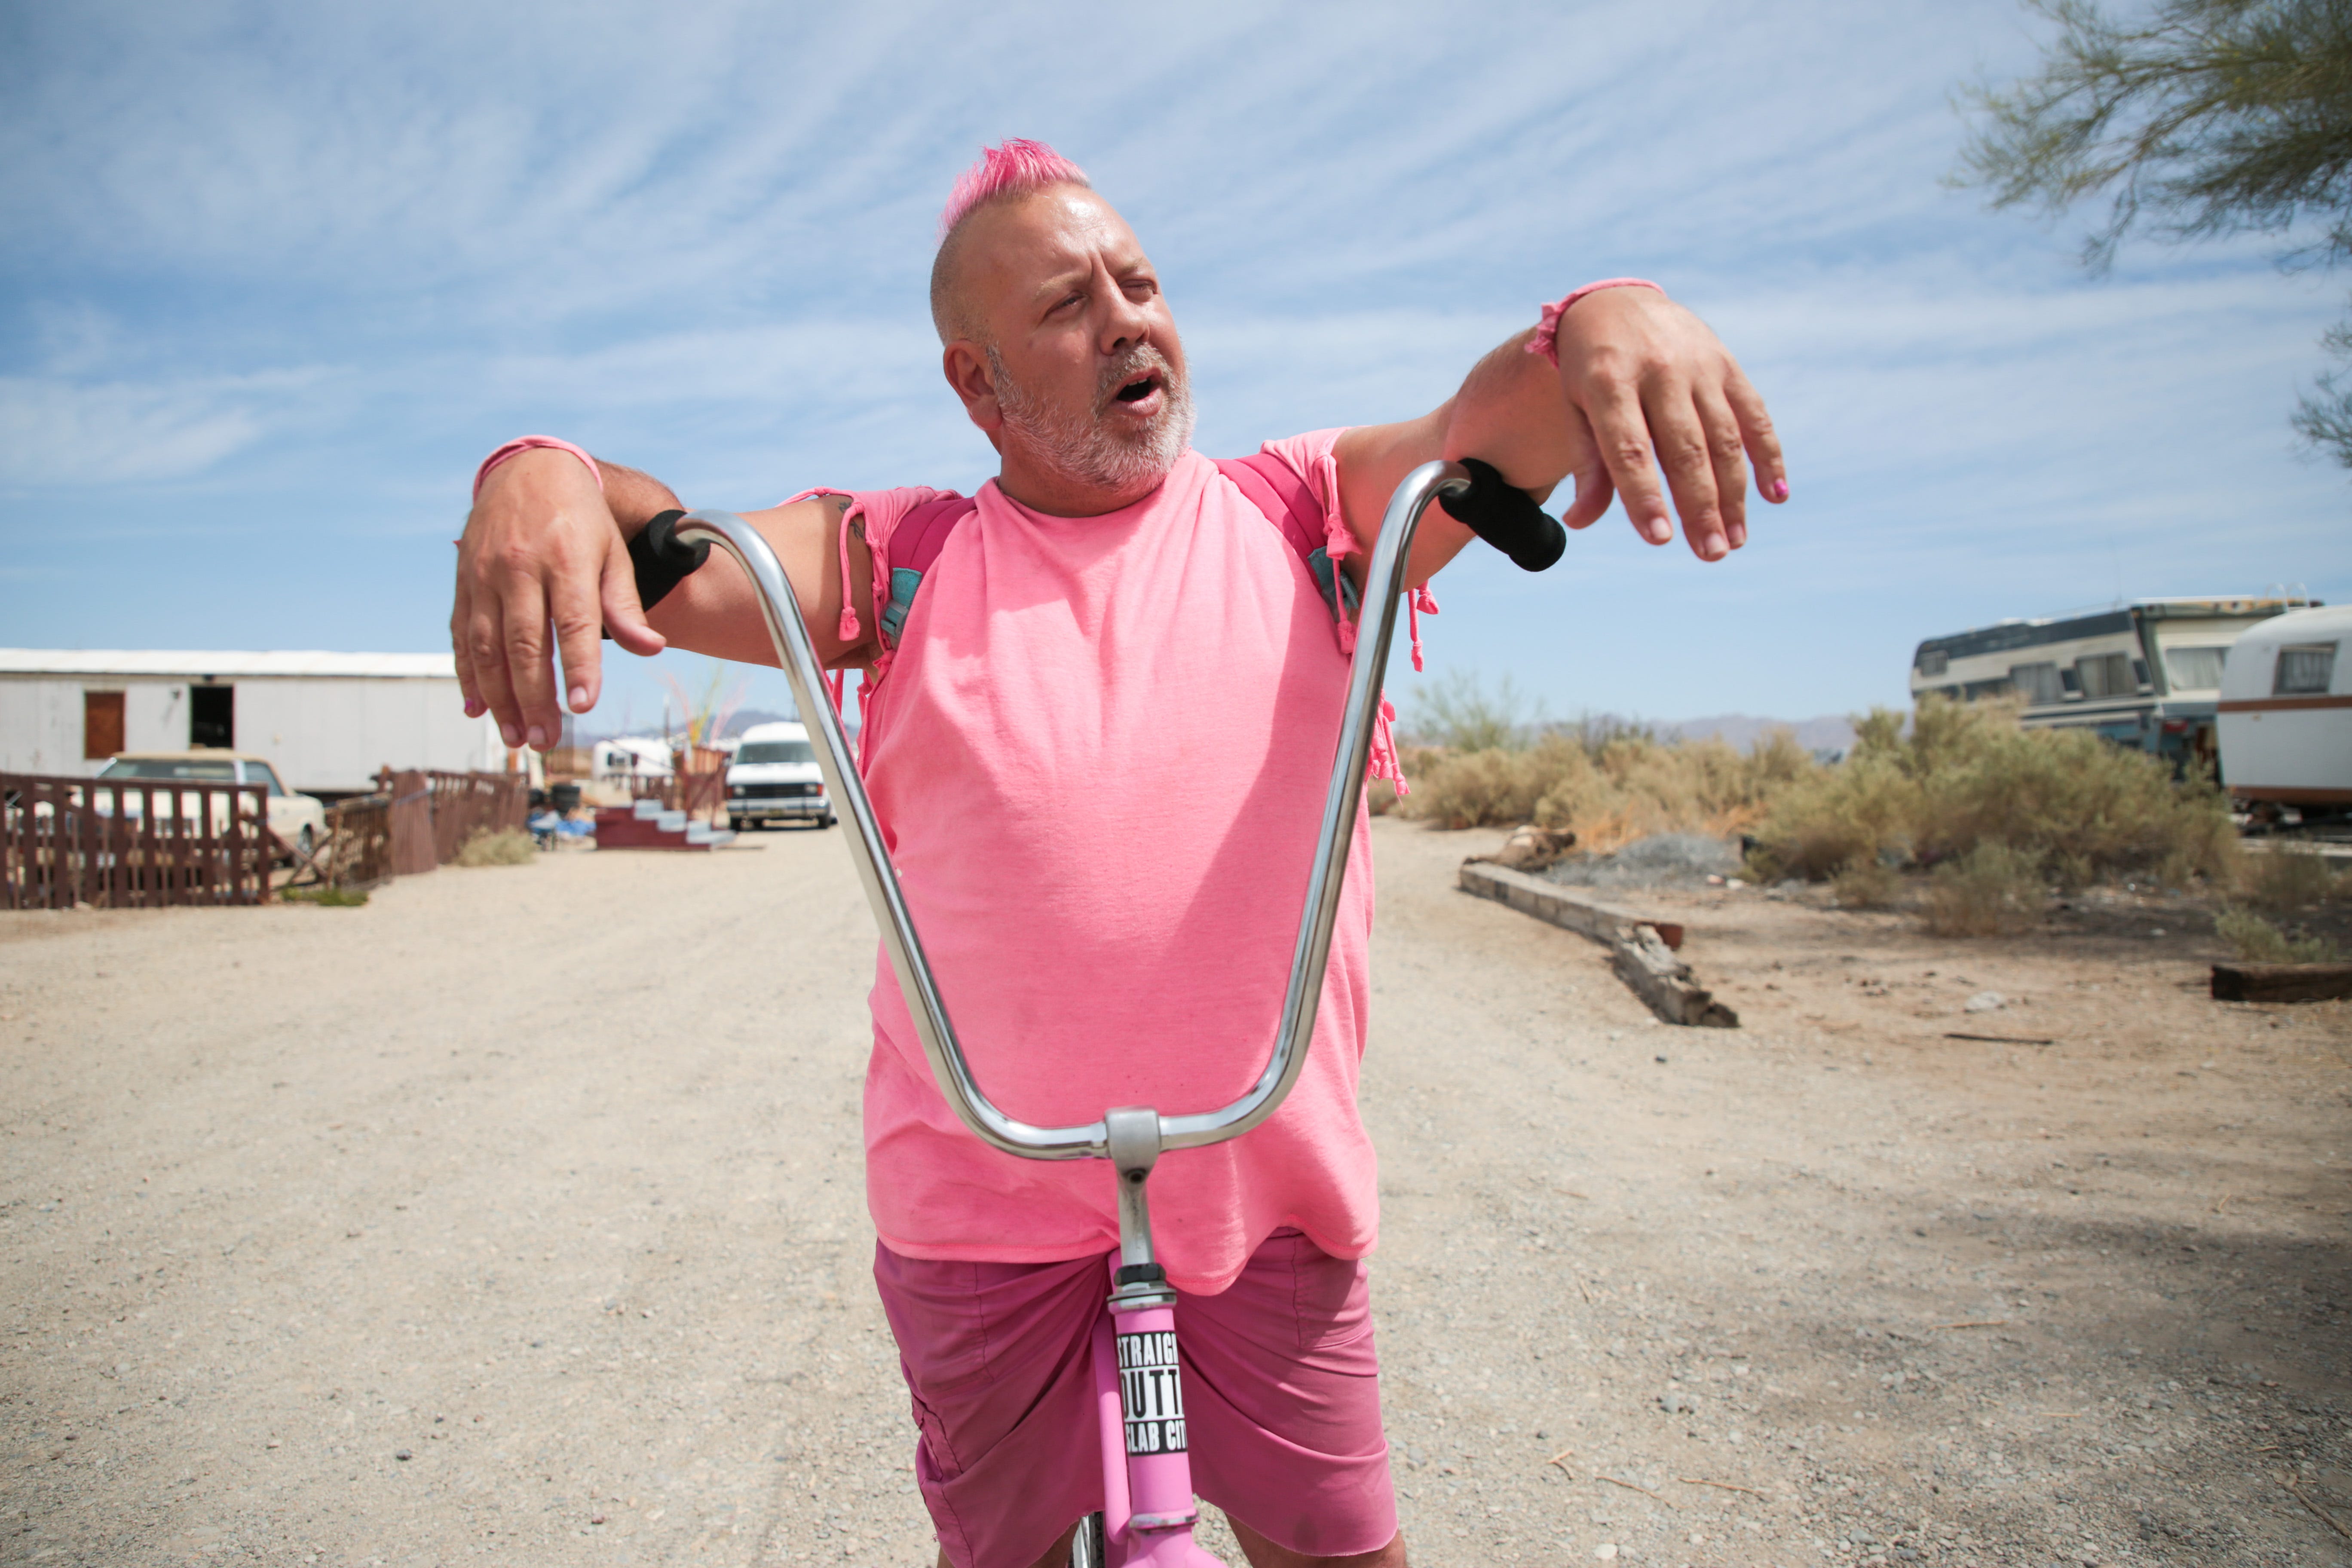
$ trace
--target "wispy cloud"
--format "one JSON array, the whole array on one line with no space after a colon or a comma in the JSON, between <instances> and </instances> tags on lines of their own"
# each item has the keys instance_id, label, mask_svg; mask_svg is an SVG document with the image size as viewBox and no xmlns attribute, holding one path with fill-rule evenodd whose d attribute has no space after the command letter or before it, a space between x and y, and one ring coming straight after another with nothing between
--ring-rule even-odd
<instances>
[{"instance_id":1,"label":"wispy cloud","mask_svg":"<svg viewBox=\"0 0 2352 1568\"><path fill-rule=\"evenodd\" d=\"M1135 221L1166 272L1200 378L1202 444L1224 452L1304 427L1406 416L1444 397L1473 357L1576 280L1625 270L1657 275L1717 325L1773 401L1796 468L1799 503L1759 521L1754 548L1711 570L1602 523L1545 580L1478 561L1450 576L1436 657L1512 670L1558 709L1817 710L1899 696L1906 647L1921 635L2116 592L2183 592L2298 577L2343 595L2342 484L2294 452L2284 420L2337 301L2325 280L2279 276L2251 248L2129 253L2115 279L2083 278L2068 238L1942 187L1961 132L1946 96L1958 80L2027 63L2031 38L2010 0L1908 8L1670 0L1655 5L1006 6L539 5L353 8L234 3L93 4L13 12L0 72L0 610L21 637L66 643L200 641L217 622L205 586L252 576L206 542L235 539L284 576L274 602L291 642L431 647L441 637L449 532L479 450L520 429L555 428L726 505L758 505L807 484L979 483L992 457L941 385L922 302L934 212L949 181L982 139L1041 134L1076 154ZM168 542L106 563L105 594L55 590L98 568L35 521L64 504L87 531Z\"/></svg>"}]
</instances>

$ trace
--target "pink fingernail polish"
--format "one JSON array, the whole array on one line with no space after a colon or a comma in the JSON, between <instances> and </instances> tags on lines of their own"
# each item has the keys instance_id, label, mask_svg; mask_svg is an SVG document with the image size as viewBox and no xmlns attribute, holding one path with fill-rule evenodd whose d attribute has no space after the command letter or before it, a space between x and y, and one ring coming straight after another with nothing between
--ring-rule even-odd
<instances>
[{"instance_id":1,"label":"pink fingernail polish","mask_svg":"<svg viewBox=\"0 0 2352 1568\"><path fill-rule=\"evenodd\" d=\"M1786 501L1790 493L1790 486L1785 479L1774 479L1771 488L1771 494L1774 500Z\"/></svg>"},{"instance_id":2,"label":"pink fingernail polish","mask_svg":"<svg viewBox=\"0 0 2352 1568\"><path fill-rule=\"evenodd\" d=\"M467 699L464 704L464 711L468 718L480 717L487 710L487 705L476 699Z\"/></svg>"}]
</instances>

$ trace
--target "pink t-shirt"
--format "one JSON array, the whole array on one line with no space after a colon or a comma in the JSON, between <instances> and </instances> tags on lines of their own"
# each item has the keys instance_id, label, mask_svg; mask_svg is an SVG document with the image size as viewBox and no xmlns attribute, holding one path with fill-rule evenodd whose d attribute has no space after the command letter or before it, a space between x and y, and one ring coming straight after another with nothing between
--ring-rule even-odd
<instances>
[{"instance_id":1,"label":"pink t-shirt","mask_svg":"<svg viewBox=\"0 0 2352 1568\"><path fill-rule=\"evenodd\" d=\"M1119 1104L1200 1112L1236 1100L1261 1073L1273 1040L1343 704L1349 663L1310 574L1282 532L1204 458L1189 451L1150 498L1110 515L1062 519L1028 510L989 482L926 575L894 650L865 697L865 776L940 990L979 1084L1003 1111L1035 1124L1087 1123ZM1372 865L1360 812L1318 1017L1301 1079L1276 1115L1238 1141L1164 1155L1150 1184L1156 1245L1173 1282L1193 1292L1221 1291L1270 1232L1288 1224L1343 1259L1370 1251L1378 1229L1374 1154L1355 1105L1366 1028ZM882 1241L906 1257L1014 1262L1063 1261L1116 1246L1114 1177L1104 1161L1030 1161L989 1149L960 1123L939 1093L887 955L870 997L877 1035L865 1094L869 1207ZM1316 487L1333 520L1339 516L1331 430L1266 446ZM914 489L854 497L879 559L898 518L940 492Z\"/></svg>"}]
</instances>

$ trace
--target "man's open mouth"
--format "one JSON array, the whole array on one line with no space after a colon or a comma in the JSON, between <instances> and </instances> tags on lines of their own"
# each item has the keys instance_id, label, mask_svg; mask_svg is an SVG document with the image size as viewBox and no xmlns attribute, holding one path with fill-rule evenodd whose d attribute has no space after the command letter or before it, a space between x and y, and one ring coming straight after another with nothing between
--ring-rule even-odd
<instances>
[{"instance_id":1,"label":"man's open mouth","mask_svg":"<svg viewBox=\"0 0 2352 1568\"><path fill-rule=\"evenodd\" d=\"M1160 375L1155 372L1139 377L1122 385L1115 395L1116 400L1130 404L1140 402L1160 387Z\"/></svg>"}]
</instances>

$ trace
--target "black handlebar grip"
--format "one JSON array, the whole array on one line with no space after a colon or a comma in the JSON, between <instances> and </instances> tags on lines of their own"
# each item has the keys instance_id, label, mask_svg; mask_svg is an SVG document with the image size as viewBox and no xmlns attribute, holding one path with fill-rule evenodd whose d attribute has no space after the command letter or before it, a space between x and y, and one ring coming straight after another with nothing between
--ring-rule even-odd
<instances>
[{"instance_id":1,"label":"black handlebar grip","mask_svg":"<svg viewBox=\"0 0 2352 1568\"><path fill-rule=\"evenodd\" d=\"M627 545L642 610L650 610L677 584L705 563L712 547L708 540L688 547L676 539L676 527L687 515L683 510L672 510L657 513ZM611 636L608 627L604 634L608 640Z\"/></svg>"},{"instance_id":2,"label":"black handlebar grip","mask_svg":"<svg viewBox=\"0 0 2352 1568\"><path fill-rule=\"evenodd\" d=\"M1566 549L1566 529L1528 493L1509 485L1496 468L1482 460L1465 458L1459 460L1471 476L1471 489L1458 496L1440 494L1439 504L1450 514L1528 572L1541 572L1557 563Z\"/></svg>"}]
</instances>

